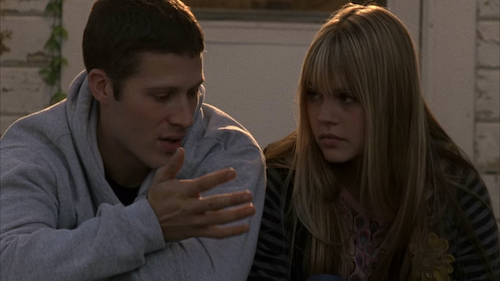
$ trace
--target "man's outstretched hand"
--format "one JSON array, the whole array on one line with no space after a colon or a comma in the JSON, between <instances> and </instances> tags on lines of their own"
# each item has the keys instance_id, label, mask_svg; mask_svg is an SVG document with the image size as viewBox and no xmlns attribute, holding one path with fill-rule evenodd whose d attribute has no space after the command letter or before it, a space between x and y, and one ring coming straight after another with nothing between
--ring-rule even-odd
<instances>
[{"instance_id":1,"label":"man's outstretched hand","mask_svg":"<svg viewBox=\"0 0 500 281\"><path fill-rule=\"evenodd\" d=\"M217 171L196 179L184 180L178 180L174 178L184 163L184 148L179 148L167 164L158 170L148 193L148 200L154 211L160 223L165 241L177 241L193 237L199 237L222 238L247 232L249 228L248 224L225 226L220 225L237 221L255 214L255 208L252 204L252 196L249 191L221 194L201 198L201 193L236 178L236 171L230 168ZM230 207L235 208L224 209Z\"/></svg>"}]
</instances>

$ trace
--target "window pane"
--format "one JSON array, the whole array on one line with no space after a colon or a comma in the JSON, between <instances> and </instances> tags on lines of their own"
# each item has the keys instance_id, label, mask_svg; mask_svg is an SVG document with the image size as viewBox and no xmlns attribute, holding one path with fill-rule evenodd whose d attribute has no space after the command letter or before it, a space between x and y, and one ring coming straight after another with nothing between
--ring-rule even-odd
<instances>
[{"instance_id":1,"label":"window pane","mask_svg":"<svg viewBox=\"0 0 500 281\"><path fill-rule=\"evenodd\" d=\"M358 3L363 3L367 0L355 0L351 1L347 0L209 0L182 0L193 9L193 11L199 19L223 19L258 20L285 21L322 21L330 14L349 2ZM380 5L385 6L386 0L375 1Z\"/></svg>"},{"instance_id":2,"label":"window pane","mask_svg":"<svg viewBox=\"0 0 500 281\"><path fill-rule=\"evenodd\" d=\"M203 0L184 0L185 3L193 8L218 9L230 9L247 10L251 9L264 10L277 10L300 11L305 11L328 12L334 11L350 1L348 0L209 0L211 1ZM385 6L385 0L381 1L375 1L379 4ZM362 3L366 1L351 1L354 3Z\"/></svg>"}]
</instances>

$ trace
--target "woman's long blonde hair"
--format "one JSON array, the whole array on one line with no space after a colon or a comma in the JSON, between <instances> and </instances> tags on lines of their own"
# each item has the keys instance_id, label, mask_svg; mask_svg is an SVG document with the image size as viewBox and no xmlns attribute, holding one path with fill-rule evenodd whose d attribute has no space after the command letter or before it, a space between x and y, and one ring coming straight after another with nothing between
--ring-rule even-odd
<instances>
[{"instance_id":1,"label":"woman's long blonde hair","mask_svg":"<svg viewBox=\"0 0 500 281\"><path fill-rule=\"evenodd\" d=\"M267 160L289 156L288 166L293 184L291 214L302 223L311 235L306 254L309 274L322 273L342 274L347 279L345 259L347 241L341 216L335 204L340 194L340 188L336 180L334 168L325 160L314 139L307 116L306 95L312 85L321 92L330 93L336 84L346 86L365 109L365 136L359 176L360 198L361 204L392 223L386 242L385 252L372 276L376 280L387 278L405 280L412 265L407 249L409 242L426 241L429 226L444 207L447 191L443 191L446 182L442 165L438 159L444 157L458 161L473 169L457 147L441 128L426 106L421 93L418 60L412 40L407 29L393 14L380 6L347 4L333 17L325 23L315 37L304 60L297 97L299 108L299 122L297 131L280 142L270 145L266 151ZM430 206L434 216L421 215L428 214Z\"/></svg>"}]
</instances>

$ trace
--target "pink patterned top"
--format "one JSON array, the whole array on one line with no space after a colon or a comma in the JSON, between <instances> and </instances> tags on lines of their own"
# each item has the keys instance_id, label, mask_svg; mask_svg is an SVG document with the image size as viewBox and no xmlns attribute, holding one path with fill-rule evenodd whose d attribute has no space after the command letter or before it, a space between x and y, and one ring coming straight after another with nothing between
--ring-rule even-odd
<instances>
[{"instance_id":1,"label":"pink patterned top","mask_svg":"<svg viewBox=\"0 0 500 281\"><path fill-rule=\"evenodd\" d=\"M346 220L350 237L350 242L348 262L350 264L348 281L357 281L359 280L366 281L372 270L373 266L377 263L379 254L383 251L382 243L386 236L390 228L391 224L377 219L373 213L369 213L365 208L360 205L350 192L344 189L341 193L341 211Z\"/></svg>"}]
</instances>

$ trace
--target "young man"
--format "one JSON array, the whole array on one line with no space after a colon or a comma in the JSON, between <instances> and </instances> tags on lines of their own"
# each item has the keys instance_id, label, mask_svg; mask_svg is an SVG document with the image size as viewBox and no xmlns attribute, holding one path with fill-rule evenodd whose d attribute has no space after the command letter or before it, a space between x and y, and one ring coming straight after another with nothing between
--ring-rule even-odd
<instances>
[{"instance_id":1,"label":"young man","mask_svg":"<svg viewBox=\"0 0 500 281\"><path fill-rule=\"evenodd\" d=\"M252 136L238 123L217 108L203 103L203 84L202 54L204 47L203 34L194 16L182 2L175 0L97 0L93 7L84 33L83 50L86 70L74 80L66 100L50 108L21 119L10 127L1 140L1 248L0 280L97 280L106 279L149 280L245 280L252 264L261 217L265 184L265 171L262 153Z\"/></svg>"}]
</instances>

